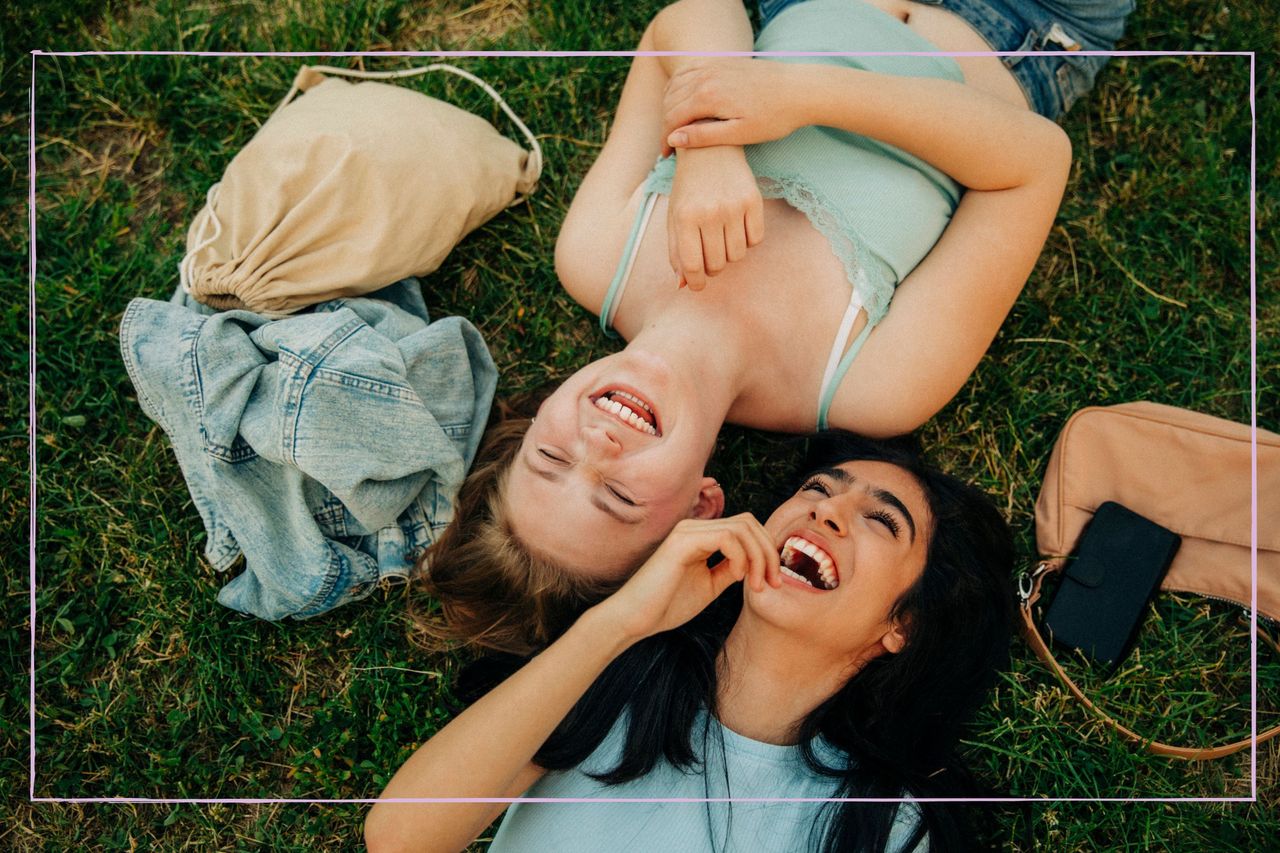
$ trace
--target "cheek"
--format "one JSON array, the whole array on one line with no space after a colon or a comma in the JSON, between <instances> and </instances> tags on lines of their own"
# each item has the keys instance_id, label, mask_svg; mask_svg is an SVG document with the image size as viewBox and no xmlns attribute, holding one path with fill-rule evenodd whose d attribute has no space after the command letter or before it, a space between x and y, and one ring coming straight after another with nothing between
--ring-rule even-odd
<instances>
[{"instance_id":1,"label":"cheek","mask_svg":"<svg viewBox=\"0 0 1280 853\"><path fill-rule=\"evenodd\" d=\"M776 509L769 517L764 524L766 531L772 536L776 537L780 535L786 530L795 526L808 516L808 508L802 498L793 496Z\"/></svg>"}]
</instances>

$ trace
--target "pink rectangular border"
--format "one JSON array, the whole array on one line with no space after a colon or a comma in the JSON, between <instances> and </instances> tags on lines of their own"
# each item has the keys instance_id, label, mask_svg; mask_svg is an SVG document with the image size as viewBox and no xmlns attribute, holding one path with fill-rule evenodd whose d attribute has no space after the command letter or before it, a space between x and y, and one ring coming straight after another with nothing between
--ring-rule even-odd
<instances>
[{"instance_id":1,"label":"pink rectangular border","mask_svg":"<svg viewBox=\"0 0 1280 853\"><path fill-rule=\"evenodd\" d=\"M780 52L617 51L387 51L305 52L159 51L32 51L31 58L29 149L29 458L30 462L29 721L29 802L80 803L232 804L371 804L378 799L80 797L72 798L36 797L35 688L36 563L36 501L37 497L35 420L36 340L35 289L37 262L36 207L36 126L35 91L37 56L119 56L271 57L292 58L321 57L418 57L425 58L522 57L526 58L708 56L712 57L917 56L973 57L984 56L1060 56L1062 51L892 52ZM1061 802L1162 802L1249 803L1257 801L1257 536L1258 532L1257 417L1256 161L1257 154L1256 51L1090 51L1074 51L1079 56L1135 57L1182 56L1245 56L1249 57L1250 155L1249 263L1250 271L1251 536L1251 694L1250 797L1041 797L919 798L917 802L1036 803ZM603 802L640 803L905 802L900 798L389 798L385 802L500 803L582 803Z\"/></svg>"}]
</instances>

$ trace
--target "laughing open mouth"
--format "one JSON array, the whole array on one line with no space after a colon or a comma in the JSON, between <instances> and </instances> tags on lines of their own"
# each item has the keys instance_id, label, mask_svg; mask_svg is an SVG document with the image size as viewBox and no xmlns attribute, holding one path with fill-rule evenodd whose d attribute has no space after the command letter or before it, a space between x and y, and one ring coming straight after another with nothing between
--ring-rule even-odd
<instances>
[{"instance_id":1,"label":"laughing open mouth","mask_svg":"<svg viewBox=\"0 0 1280 853\"><path fill-rule=\"evenodd\" d=\"M618 389L612 389L604 392L592 400L595 407L613 416L626 425L640 432L654 436L661 436L656 414L651 406L634 394Z\"/></svg>"},{"instance_id":2,"label":"laughing open mouth","mask_svg":"<svg viewBox=\"0 0 1280 853\"><path fill-rule=\"evenodd\" d=\"M833 560L825 551L807 540L797 536L791 536L785 542L780 553L782 573L806 584L817 590L826 591L835 589L839 584L839 577Z\"/></svg>"}]
</instances>

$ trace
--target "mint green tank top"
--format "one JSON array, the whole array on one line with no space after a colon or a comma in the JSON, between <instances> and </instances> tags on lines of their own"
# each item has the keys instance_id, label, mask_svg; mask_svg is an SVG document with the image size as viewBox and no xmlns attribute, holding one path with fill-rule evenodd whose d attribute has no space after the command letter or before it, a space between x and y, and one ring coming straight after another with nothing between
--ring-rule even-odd
<instances>
[{"instance_id":1,"label":"mint green tank top","mask_svg":"<svg viewBox=\"0 0 1280 853\"><path fill-rule=\"evenodd\" d=\"M805 214L843 264L851 287L851 300L830 355L819 391L817 427L826 429L828 411L836 389L874 326L885 316L896 285L924 258L947 226L963 189L938 169L897 148L860 135L827 127L808 125L779 140L746 147L746 155L764 197L782 199ZM759 34L754 49L764 52L935 52L939 49L896 18L859 0L807 0L784 9ZM938 56L772 56L771 61L825 63L879 73L963 81L963 75L953 58ZM610 335L613 317L656 197L670 192L675 170L675 157L660 158L642 188L646 194L600 314L602 329ZM850 332L859 309L865 309L868 323L845 352Z\"/></svg>"}]
</instances>

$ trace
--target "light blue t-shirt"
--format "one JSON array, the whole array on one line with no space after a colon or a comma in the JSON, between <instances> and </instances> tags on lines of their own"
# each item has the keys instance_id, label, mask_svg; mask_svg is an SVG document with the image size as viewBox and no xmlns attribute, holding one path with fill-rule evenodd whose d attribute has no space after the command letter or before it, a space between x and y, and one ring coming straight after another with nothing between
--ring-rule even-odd
<instances>
[{"instance_id":1,"label":"light blue t-shirt","mask_svg":"<svg viewBox=\"0 0 1280 853\"><path fill-rule=\"evenodd\" d=\"M662 760L642 778L609 787L586 774L613 770L622 752L628 718L624 715L588 759L570 771L548 773L523 795L532 798L599 798L597 803L515 803L509 808L490 847L490 853L543 851L559 853L656 853L705 853L722 850L749 853L786 853L817 850L822 832L814 830L815 823L840 805L820 802L648 803L616 802L627 798L826 798L837 796L837 779L815 775L804 763L799 746L782 746L751 740L707 719L705 712L694 724L693 739L696 752L706 729L706 759L703 768L685 772ZM918 816L915 806L900 810L891 835L889 849L900 851ZM814 745L821 761L836 767L848 761L844 753L820 739ZM923 840L914 853L928 850Z\"/></svg>"}]
</instances>

